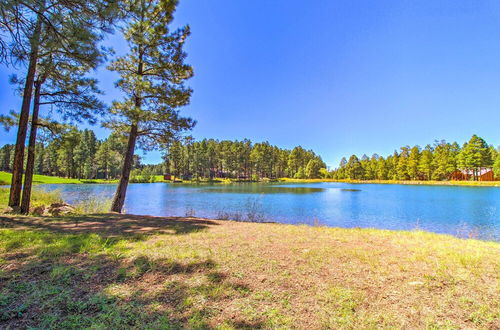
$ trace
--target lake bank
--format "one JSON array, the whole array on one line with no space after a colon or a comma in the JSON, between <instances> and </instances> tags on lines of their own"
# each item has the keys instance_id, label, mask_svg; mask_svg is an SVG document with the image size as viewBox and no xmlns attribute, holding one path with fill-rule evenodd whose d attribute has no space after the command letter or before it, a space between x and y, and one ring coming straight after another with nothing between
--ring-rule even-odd
<instances>
[{"instance_id":1,"label":"lake bank","mask_svg":"<svg viewBox=\"0 0 500 330\"><path fill-rule=\"evenodd\" d=\"M449 186L500 187L500 181L421 181L381 180L345 180L323 179L299 179L283 178L270 180L266 179L259 181L229 179L197 180L180 180L177 182L170 180L164 180L162 175L154 175L154 183L199 184L209 184L256 183L267 183L271 182L284 183L312 183L333 182L359 184L390 184L413 185L438 185ZM118 180L90 179L78 179L41 175L34 175L33 184L101 184L118 183ZM0 185L9 185L11 181L11 173L0 171ZM139 184L144 182L135 182Z\"/></svg>"},{"instance_id":2,"label":"lake bank","mask_svg":"<svg viewBox=\"0 0 500 330\"><path fill-rule=\"evenodd\" d=\"M323 179L292 179L284 178L279 180L280 182L293 183L310 183L333 182L343 183L358 184L384 184L407 185L417 185L450 186L455 186L494 187L500 187L500 181L416 181L410 180L406 181L396 180L345 180Z\"/></svg>"},{"instance_id":3,"label":"lake bank","mask_svg":"<svg viewBox=\"0 0 500 330\"><path fill-rule=\"evenodd\" d=\"M1 217L0 228L0 289L2 294L0 327L56 326L70 328L75 326L112 328L135 327L169 327L186 328L219 327L226 329L247 327L350 328L382 327L413 328L453 327L464 328L495 328L500 324L497 275L500 271L500 244L416 231L411 232L364 229L351 229L250 223L189 218L171 218L128 215L105 214L65 218Z\"/></svg>"}]
</instances>

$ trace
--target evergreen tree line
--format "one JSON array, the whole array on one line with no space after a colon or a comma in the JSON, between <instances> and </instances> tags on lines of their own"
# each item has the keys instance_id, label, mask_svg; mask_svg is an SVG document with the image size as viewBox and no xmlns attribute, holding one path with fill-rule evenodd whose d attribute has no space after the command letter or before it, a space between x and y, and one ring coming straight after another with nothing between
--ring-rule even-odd
<instances>
[{"instance_id":1,"label":"evergreen tree line","mask_svg":"<svg viewBox=\"0 0 500 330\"><path fill-rule=\"evenodd\" d=\"M166 151L164 158L166 170L175 177L200 179L229 178L250 180L258 180L264 178L280 178L284 177L295 178L319 178L326 173L326 166L322 159L311 150L306 150L299 145L291 150L283 149L265 142L253 144L250 140L237 141L206 139L197 142L188 138L181 141L174 141Z\"/></svg>"},{"instance_id":2,"label":"evergreen tree line","mask_svg":"<svg viewBox=\"0 0 500 330\"><path fill-rule=\"evenodd\" d=\"M97 139L94 132L90 129L80 130L72 128L52 139L43 141L38 141L35 146L36 152L35 151L34 173L53 176L82 179L113 179L117 178L120 172L125 146L125 142L122 136L112 134L106 139L101 141ZM14 158L14 145L8 144L0 148L0 170L11 172Z\"/></svg>"},{"instance_id":3,"label":"evergreen tree line","mask_svg":"<svg viewBox=\"0 0 500 330\"><path fill-rule=\"evenodd\" d=\"M457 142L449 143L443 140L435 141L434 145L428 145L423 149L418 146L411 147L407 146L402 147L391 155L385 158L375 154L370 157L363 155L360 159L355 155L342 159L338 168L328 174L332 179L375 180L449 180L453 172L457 170L465 170L469 172L472 180L478 180L481 169L492 168L497 179L500 178L500 146L496 150L493 145L488 145L485 140L474 134L469 141L460 146Z\"/></svg>"},{"instance_id":4,"label":"evergreen tree line","mask_svg":"<svg viewBox=\"0 0 500 330\"><path fill-rule=\"evenodd\" d=\"M299 146L289 150L271 145L267 142L253 144L250 140L236 141L208 139L196 141L189 137L174 142L164 150L164 163L153 165L141 164L139 155L134 155L130 182L154 182L154 176L169 173L178 178L185 179L204 179L227 178L251 180L258 180L264 178L318 178L326 176L326 166L322 159L311 150L306 150ZM81 179L116 179L120 177L124 155L126 150L126 140L122 135L114 134L103 140L98 140L91 129L79 130L72 126L56 136L49 134L40 138L36 144L34 173L39 174ZM11 172L14 158L14 145L8 144L0 148L0 170Z\"/></svg>"}]
</instances>

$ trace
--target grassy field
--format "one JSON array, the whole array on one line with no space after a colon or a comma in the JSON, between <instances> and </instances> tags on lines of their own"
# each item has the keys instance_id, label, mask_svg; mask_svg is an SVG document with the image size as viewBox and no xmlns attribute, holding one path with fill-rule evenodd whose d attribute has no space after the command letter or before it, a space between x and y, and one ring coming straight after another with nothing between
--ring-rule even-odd
<instances>
[{"instance_id":1,"label":"grassy field","mask_svg":"<svg viewBox=\"0 0 500 330\"><path fill-rule=\"evenodd\" d=\"M500 187L500 181L412 181L390 180L344 180L322 179L295 179L283 178L278 180L282 182L295 183L309 183L332 182L338 182L358 184L396 184L419 185L443 185L466 186L491 186Z\"/></svg>"},{"instance_id":2,"label":"grassy field","mask_svg":"<svg viewBox=\"0 0 500 330\"><path fill-rule=\"evenodd\" d=\"M111 180L111 181L100 179L93 179L91 180L66 178L60 177L41 175L34 175L33 182L35 184L70 184L93 183L113 183L118 181L116 180ZM0 171L0 185L6 185L11 183L11 177L12 177L11 173Z\"/></svg>"},{"instance_id":3,"label":"grassy field","mask_svg":"<svg viewBox=\"0 0 500 330\"><path fill-rule=\"evenodd\" d=\"M76 327L107 328L215 328L222 329L245 328L423 328L436 329L471 328L496 329L500 327L500 243L458 239L453 237L422 232L403 232L217 221L189 218L168 218L110 214L63 218L0 217L0 328L72 328Z\"/></svg>"}]
</instances>

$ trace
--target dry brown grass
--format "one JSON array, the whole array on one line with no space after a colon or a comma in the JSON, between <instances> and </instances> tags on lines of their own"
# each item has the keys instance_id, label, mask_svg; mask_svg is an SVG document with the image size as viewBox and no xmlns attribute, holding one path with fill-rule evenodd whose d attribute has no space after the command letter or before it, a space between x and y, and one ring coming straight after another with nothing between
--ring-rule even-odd
<instances>
[{"instance_id":1,"label":"dry brown grass","mask_svg":"<svg viewBox=\"0 0 500 330\"><path fill-rule=\"evenodd\" d=\"M446 328L500 328L500 244L421 232L403 232L217 221L191 218L165 218L119 215L98 215L71 219L3 218L4 230L0 230L1 294L14 298L0 300L0 328L41 325L46 327L71 326L77 322L89 327L258 328ZM46 304L40 304L46 286L61 286L68 299L88 305L97 296L106 301L90 312L60 302L60 294L50 295ZM16 314L17 302L20 297L38 307ZM28 283L35 283L31 291L15 289ZM72 241L81 242L74 247Z\"/></svg>"}]
</instances>

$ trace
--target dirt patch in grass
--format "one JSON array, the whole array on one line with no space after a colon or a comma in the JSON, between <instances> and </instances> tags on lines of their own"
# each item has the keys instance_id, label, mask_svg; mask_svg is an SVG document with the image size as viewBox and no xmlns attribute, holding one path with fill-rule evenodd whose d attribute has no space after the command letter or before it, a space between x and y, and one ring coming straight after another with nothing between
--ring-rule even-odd
<instances>
[{"instance_id":1,"label":"dirt patch in grass","mask_svg":"<svg viewBox=\"0 0 500 330\"><path fill-rule=\"evenodd\" d=\"M421 232L407 232L246 223L189 218L172 218L109 214L64 218L0 217L0 328L67 328L78 327L109 328L310 328L500 328L500 244Z\"/></svg>"}]
</instances>

